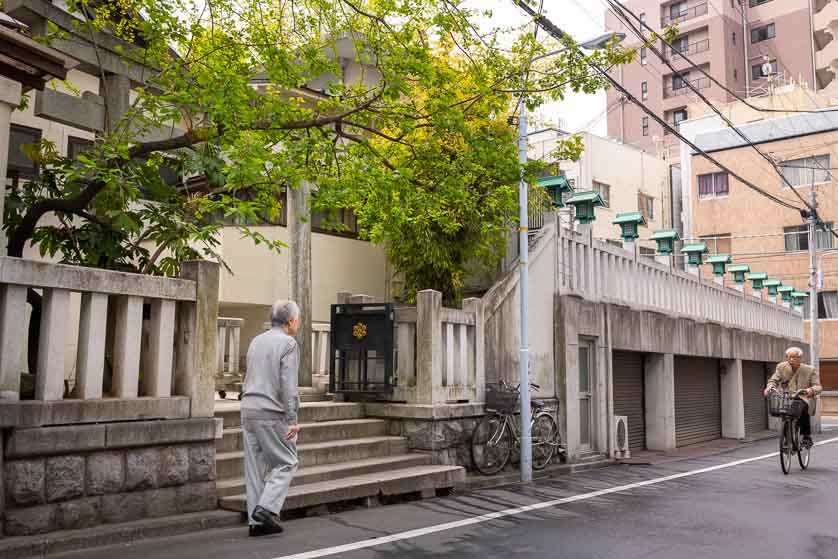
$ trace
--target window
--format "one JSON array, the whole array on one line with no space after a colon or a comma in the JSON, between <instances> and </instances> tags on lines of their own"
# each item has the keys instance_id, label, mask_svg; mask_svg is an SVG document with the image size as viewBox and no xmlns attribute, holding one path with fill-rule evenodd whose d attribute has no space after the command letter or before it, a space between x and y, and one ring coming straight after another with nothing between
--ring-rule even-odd
<instances>
[{"instance_id":1,"label":"window","mask_svg":"<svg viewBox=\"0 0 838 559\"><path fill-rule=\"evenodd\" d=\"M673 19L688 15L688 2L684 1L670 5L670 17Z\"/></svg>"},{"instance_id":2,"label":"window","mask_svg":"<svg viewBox=\"0 0 838 559\"><path fill-rule=\"evenodd\" d=\"M768 62L752 65L751 69L752 71L752 80L758 80L766 77L770 74L776 74L778 68L776 60L772 60Z\"/></svg>"},{"instance_id":3,"label":"window","mask_svg":"<svg viewBox=\"0 0 838 559\"><path fill-rule=\"evenodd\" d=\"M647 222L651 221L655 219L654 208L654 198L642 193L638 193L638 211L642 213Z\"/></svg>"},{"instance_id":4,"label":"window","mask_svg":"<svg viewBox=\"0 0 838 559\"><path fill-rule=\"evenodd\" d=\"M639 249L639 253L641 257L654 258L656 254L656 250L652 247L640 246Z\"/></svg>"},{"instance_id":5,"label":"window","mask_svg":"<svg viewBox=\"0 0 838 559\"><path fill-rule=\"evenodd\" d=\"M755 7L771 1L772 0L750 0L749 6L751 7Z\"/></svg>"},{"instance_id":6,"label":"window","mask_svg":"<svg viewBox=\"0 0 838 559\"><path fill-rule=\"evenodd\" d=\"M648 98L648 83L644 80L641 84L641 99L643 100L647 100Z\"/></svg>"},{"instance_id":7,"label":"window","mask_svg":"<svg viewBox=\"0 0 838 559\"><path fill-rule=\"evenodd\" d=\"M776 24L772 23L766 26L751 30L751 43L757 43L771 39L775 38L775 25Z\"/></svg>"},{"instance_id":8,"label":"window","mask_svg":"<svg viewBox=\"0 0 838 559\"><path fill-rule=\"evenodd\" d=\"M700 240L706 244L710 253L713 254L731 254L732 250L732 242L730 233L723 233L721 234L709 235L700 237Z\"/></svg>"},{"instance_id":9,"label":"window","mask_svg":"<svg viewBox=\"0 0 838 559\"><path fill-rule=\"evenodd\" d=\"M736 31L732 32L732 43L735 47L736 44Z\"/></svg>"},{"instance_id":10,"label":"window","mask_svg":"<svg viewBox=\"0 0 838 559\"><path fill-rule=\"evenodd\" d=\"M698 178L699 198L708 198L729 195L728 174L725 172L720 172L718 173L711 173L699 175Z\"/></svg>"},{"instance_id":11,"label":"window","mask_svg":"<svg viewBox=\"0 0 838 559\"><path fill-rule=\"evenodd\" d=\"M780 164L784 178L793 186L805 186L820 183L828 182L831 180L830 167L830 155L826 154L798 159L785 161ZM782 186L787 187L784 181Z\"/></svg>"},{"instance_id":12,"label":"window","mask_svg":"<svg viewBox=\"0 0 838 559\"><path fill-rule=\"evenodd\" d=\"M646 16L645 12L641 12L639 15L639 19L641 24L641 29L645 26L645 22Z\"/></svg>"},{"instance_id":13,"label":"window","mask_svg":"<svg viewBox=\"0 0 838 559\"><path fill-rule=\"evenodd\" d=\"M735 81L738 81L738 72L736 68L734 68L733 71L733 76Z\"/></svg>"},{"instance_id":14,"label":"window","mask_svg":"<svg viewBox=\"0 0 838 559\"><path fill-rule=\"evenodd\" d=\"M676 52L687 53L689 46L688 39L685 35L672 41L671 46L673 52L678 51Z\"/></svg>"},{"instance_id":15,"label":"window","mask_svg":"<svg viewBox=\"0 0 838 559\"><path fill-rule=\"evenodd\" d=\"M808 225L803 225L798 226L784 227L785 248L785 252L805 251L809 250L808 229ZM830 231L822 230L817 230L815 235L816 241L816 249L830 249L834 247L834 237ZM827 221L826 226L829 230L834 230L834 224Z\"/></svg>"},{"instance_id":16,"label":"window","mask_svg":"<svg viewBox=\"0 0 838 559\"><path fill-rule=\"evenodd\" d=\"M603 200L605 207L610 207L610 185L596 181L593 181L593 191L598 192Z\"/></svg>"},{"instance_id":17,"label":"window","mask_svg":"<svg viewBox=\"0 0 838 559\"><path fill-rule=\"evenodd\" d=\"M678 109L673 114L673 123L677 129L680 125L680 123L688 119L688 114L686 109Z\"/></svg>"},{"instance_id":18,"label":"window","mask_svg":"<svg viewBox=\"0 0 838 559\"><path fill-rule=\"evenodd\" d=\"M679 90L687 87L687 83L689 80L689 73L684 73L680 74L676 74L672 76L672 90Z\"/></svg>"},{"instance_id":19,"label":"window","mask_svg":"<svg viewBox=\"0 0 838 559\"><path fill-rule=\"evenodd\" d=\"M825 319L838 319L838 291L823 291L818 293L818 318Z\"/></svg>"},{"instance_id":20,"label":"window","mask_svg":"<svg viewBox=\"0 0 838 559\"><path fill-rule=\"evenodd\" d=\"M640 50L640 64L642 65L646 65L647 63L647 51L646 47L642 47Z\"/></svg>"},{"instance_id":21,"label":"window","mask_svg":"<svg viewBox=\"0 0 838 559\"><path fill-rule=\"evenodd\" d=\"M649 118L647 117L642 117L642 135L644 136L648 136L649 134Z\"/></svg>"},{"instance_id":22,"label":"window","mask_svg":"<svg viewBox=\"0 0 838 559\"><path fill-rule=\"evenodd\" d=\"M358 231L357 220L352 209L344 208L346 209L335 209L324 211L312 212L311 221L312 231L337 235L356 236Z\"/></svg>"},{"instance_id":23,"label":"window","mask_svg":"<svg viewBox=\"0 0 838 559\"><path fill-rule=\"evenodd\" d=\"M73 160L77 159L78 155L93 146L94 141L72 136L68 136L67 157Z\"/></svg>"},{"instance_id":24,"label":"window","mask_svg":"<svg viewBox=\"0 0 838 559\"><path fill-rule=\"evenodd\" d=\"M22 150L23 146L35 143L41 140L41 130L13 124L10 126L7 176L16 178L31 179L36 177L38 173L38 166L24 154Z\"/></svg>"}]
</instances>

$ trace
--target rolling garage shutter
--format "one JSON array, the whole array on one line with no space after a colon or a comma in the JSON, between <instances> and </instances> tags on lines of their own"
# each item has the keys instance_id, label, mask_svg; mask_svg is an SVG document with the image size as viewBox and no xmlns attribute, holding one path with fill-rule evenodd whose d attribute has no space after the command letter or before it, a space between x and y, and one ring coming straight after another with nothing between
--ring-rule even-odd
<instances>
[{"instance_id":1,"label":"rolling garage shutter","mask_svg":"<svg viewBox=\"0 0 838 559\"><path fill-rule=\"evenodd\" d=\"M743 387L745 426L746 434L756 433L768 429L768 425L766 401L762 394L767 380L765 364L757 362L743 361Z\"/></svg>"},{"instance_id":2,"label":"rolling garage shutter","mask_svg":"<svg viewBox=\"0 0 838 559\"><path fill-rule=\"evenodd\" d=\"M709 441L721 438L721 383L718 360L675 356L675 411L676 443L678 447Z\"/></svg>"},{"instance_id":3,"label":"rolling garage shutter","mask_svg":"<svg viewBox=\"0 0 838 559\"><path fill-rule=\"evenodd\" d=\"M644 450L646 446L645 433L643 354L632 352L614 351L612 354L613 374L614 412L616 416L628 416L628 426L629 446L632 451Z\"/></svg>"}]
</instances>

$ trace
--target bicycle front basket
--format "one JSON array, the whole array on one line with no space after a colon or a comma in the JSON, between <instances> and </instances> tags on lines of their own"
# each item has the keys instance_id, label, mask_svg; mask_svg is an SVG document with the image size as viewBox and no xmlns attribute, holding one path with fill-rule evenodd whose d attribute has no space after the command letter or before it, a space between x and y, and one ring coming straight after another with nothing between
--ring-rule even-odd
<instances>
[{"instance_id":1,"label":"bicycle front basket","mask_svg":"<svg viewBox=\"0 0 838 559\"><path fill-rule=\"evenodd\" d=\"M771 391L768 396L768 400L769 414L774 417L782 417L788 414L789 399L786 394Z\"/></svg>"},{"instance_id":2,"label":"bicycle front basket","mask_svg":"<svg viewBox=\"0 0 838 559\"><path fill-rule=\"evenodd\" d=\"M486 409L492 411L503 413L513 413L517 410L519 394L514 388L498 383L490 383L486 385Z\"/></svg>"}]
</instances>

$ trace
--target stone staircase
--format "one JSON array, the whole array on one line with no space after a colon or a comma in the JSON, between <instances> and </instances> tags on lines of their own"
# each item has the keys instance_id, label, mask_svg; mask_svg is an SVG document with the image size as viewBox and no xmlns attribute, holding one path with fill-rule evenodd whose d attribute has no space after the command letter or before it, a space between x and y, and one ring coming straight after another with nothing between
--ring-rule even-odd
<instances>
[{"instance_id":1,"label":"stone staircase","mask_svg":"<svg viewBox=\"0 0 838 559\"><path fill-rule=\"evenodd\" d=\"M358 504L372 505L380 498L416 495L426 497L435 495L438 490L448 490L465 481L465 471L462 467L432 465L431 455L409 452L406 438L387 435L387 420L366 418L363 404L335 402L313 393L302 393L299 417L301 428L298 443L299 467L283 510L288 511ZM216 441L217 489L221 508L242 512L246 509L242 431L240 423L239 401L216 402L216 417L223 419L223 438Z\"/></svg>"}]
</instances>

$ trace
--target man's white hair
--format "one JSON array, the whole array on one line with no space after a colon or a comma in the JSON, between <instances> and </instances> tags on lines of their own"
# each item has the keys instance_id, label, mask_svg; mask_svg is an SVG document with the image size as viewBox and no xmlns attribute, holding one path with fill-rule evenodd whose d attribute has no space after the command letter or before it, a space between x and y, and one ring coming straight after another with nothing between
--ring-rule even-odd
<instances>
[{"instance_id":1,"label":"man's white hair","mask_svg":"<svg viewBox=\"0 0 838 559\"><path fill-rule=\"evenodd\" d=\"M789 347L785 352L786 358L790 357L794 355L801 357L803 356L803 351L801 348L797 347Z\"/></svg>"},{"instance_id":2,"label":"man's white hair","mask_svg":"<svg viewBox=\"0 0 838 559\"><path fill-rule=\"evenodd\" d=\"M299 318L300 311L299 307L294 301L288 300L277 300L273 305L271 311L271 322L272 326L282 327L287 325L293 319Z\"/></svg>"}]
</instances>

